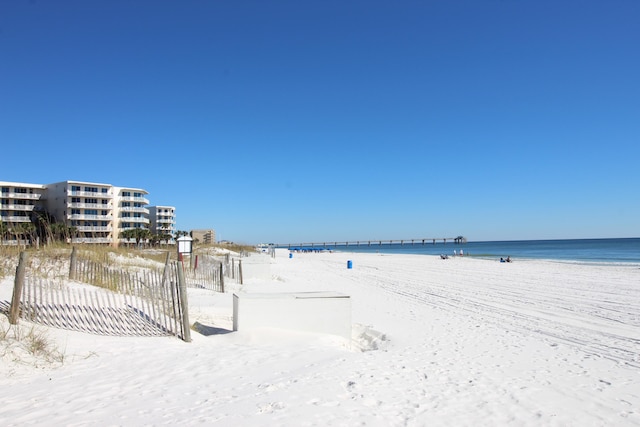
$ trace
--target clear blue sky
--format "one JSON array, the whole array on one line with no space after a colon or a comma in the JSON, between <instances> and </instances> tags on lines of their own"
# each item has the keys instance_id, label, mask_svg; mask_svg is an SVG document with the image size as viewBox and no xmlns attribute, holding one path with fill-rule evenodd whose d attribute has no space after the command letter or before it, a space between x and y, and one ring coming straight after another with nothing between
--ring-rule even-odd
<instances>
[{"instance_id":1,"label":"clear blue sky","mask_svg":"<svg viewBox=\"0 0 640 427\"><path fill-rule=\"evenodd\" d=\"M51 1L1 0L0 5L0 180L39 183L79 180L147 189L151 204L176 206L178 229L215 228L218 238L246 243L384 239L465 236L471 240L640 237L640 1L632 0L318 1L157 1Z\"/></svg>"}]
</instances>

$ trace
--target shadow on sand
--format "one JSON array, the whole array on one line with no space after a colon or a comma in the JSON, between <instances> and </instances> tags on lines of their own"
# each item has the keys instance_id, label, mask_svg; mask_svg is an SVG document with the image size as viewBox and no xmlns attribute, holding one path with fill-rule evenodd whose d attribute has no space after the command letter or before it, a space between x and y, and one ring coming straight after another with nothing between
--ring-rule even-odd
<instances>
[{"instance_id":1,"label":"shadow on sand","mask_svg":"<svg viewBox=\"0 0 640 427\"><path fill-rule=\"evenodd\" d=\"M201 334L205 336L218 335L227 334L233 332L232 330L210 326L204 325L198 322L195 322L192 327L192 329Z\"/></svg>"}]
</instances>

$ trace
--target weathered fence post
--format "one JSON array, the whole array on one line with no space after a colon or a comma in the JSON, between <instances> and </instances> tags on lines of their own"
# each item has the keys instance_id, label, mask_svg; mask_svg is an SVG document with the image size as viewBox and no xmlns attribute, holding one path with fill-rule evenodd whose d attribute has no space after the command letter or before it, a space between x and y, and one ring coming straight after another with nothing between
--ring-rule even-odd
<instances>
[{"instance_id":1,"label":"weathered fence post","mask_svg":"<svg viewBox=\"0 0 640 427\"><path fill-rule=\"evenodd\" d=\"M25 277L25 272L27 260L27 252L21 252L20 254L19 263L16 269L16 273L14 283L14 288L12 300L10 308L9 317L9 322L14 325L18 323L18 320L20 312L20 303Z\"/></svg>"},{"instance_id":2,"label":"weathered fence post","mask_svg":"<svg viewBox=\"0 0 640 427\"><path fill-rule=\"evenodd\" d=\"M165 263L162 280L162 286L164 287L166 283L168 277L170 262L170 256L171 258L170 252L167 252L166 257Z\"/></svg>"},{"instance_id":3,"label":"weathered fence post","mask_svg":"<svg viewBox=\"0 0 640 427\"><path fill-rule=\"evenodd\" d=\"M224 266L222 262L220 262L219 270L220 274L219 273L220 279L221 292L224 293Z\"/></svg>"},{"instance_id":4,"label":"weathered fence post","mask_svg":"<svg viewBox=\"0 0 640 427\"><path fill-rule=\"evenodd\" d=\"M232 258L231 261L231 278L234 279L235 279L235 258Z\"/></svg>"},{"instance_id":5,"label":"weathered fence post","mask_svg":"<svg viewBox=\"0 0 640 427\"><path fill-rule=\"evenodd\" d=\"M239 278L239 282L242 286L243 282L243 278L242 265L242 261L241 258L238 262Z\"/></svg>"},{"instance_id":6,"label":"weathered fence post","mask_svg":"<svg viewBox=\"0 0 640 427\"><path fill-rule=\"evenodd\" d=\"M72 249L70 261L69 274L69 279L71 280L75 280L76 278L76 271L77 255L77 251L75 245Z\"/></svg>"},{"instance_id":7,"label":"weathered fence post","mask_svg":"<svg viewBox=\"0 0 640 427\"><path fill-rule=\"evenodd\" d=\"M178 286L179 297L179 301L181 305L182 313L183 335L184 335L183 340L187 342L191 342L188 309L187 292L183 266L182 264L179 264L177 269L178 271L178 279L179 283Z\"/></svg>"}]
</instances>

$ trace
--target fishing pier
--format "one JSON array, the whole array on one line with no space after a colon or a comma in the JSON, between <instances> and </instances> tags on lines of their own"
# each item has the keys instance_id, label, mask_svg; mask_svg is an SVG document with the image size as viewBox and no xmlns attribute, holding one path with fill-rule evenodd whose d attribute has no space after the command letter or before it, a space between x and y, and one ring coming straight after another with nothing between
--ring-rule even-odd
<instances>
[{"instance_id":1,"label":"fishing pier","mask_svg":"<svg viewBox=\"0 0 640 427\"><path fill-rule=\"evenodd\" d=\"M405 239L373 240L341 241L310 242L302 243L292 243L276 244L275 247L292 249L291 247L302 248L326 247L331 245L336 246L381 246L384 244L392 245L396 244L401 246L406 245L420 245L431 244L435 245L438 241L444 244L448 242L452 242L455 244L463 244L467 242L466 238L462 236L456 236L458 237L436 238L425 238Z\"/></svg>"}]
</instances>

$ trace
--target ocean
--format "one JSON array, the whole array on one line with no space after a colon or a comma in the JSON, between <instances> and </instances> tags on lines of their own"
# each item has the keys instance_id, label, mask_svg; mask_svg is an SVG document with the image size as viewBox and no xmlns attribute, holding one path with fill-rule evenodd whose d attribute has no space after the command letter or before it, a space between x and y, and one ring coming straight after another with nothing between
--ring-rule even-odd
<instances>
[{"instance_id":1,"label":"ocean","mask_svg":"<svg viewBox=\"0 0 640 427\"><path fill-rule=\"evenodd\" d=\"M606 263L621 263L640 264L640 238L616 238L612 239L587 239L551 240L495 241L488 241L468 242L463 244L445 243L439 241L435 243L427 242L423 245L420 241L413 243L409 242L399 243L383 243L373 242L369 245L365 243L345 245L327 246L327 249L345 252L365 252L437 255L444 254L450 257L463 251L465 256L469 256L488 259L496 259L509 257L513 260L522 259L543 259L573 262Z\"/></svg>"}]
</instances>

